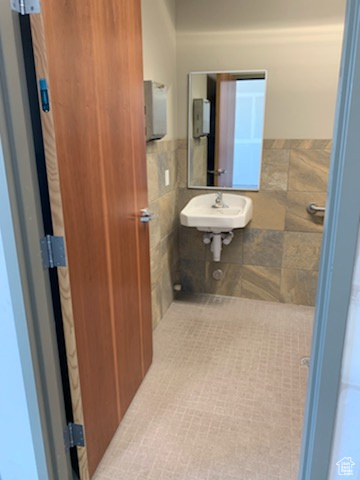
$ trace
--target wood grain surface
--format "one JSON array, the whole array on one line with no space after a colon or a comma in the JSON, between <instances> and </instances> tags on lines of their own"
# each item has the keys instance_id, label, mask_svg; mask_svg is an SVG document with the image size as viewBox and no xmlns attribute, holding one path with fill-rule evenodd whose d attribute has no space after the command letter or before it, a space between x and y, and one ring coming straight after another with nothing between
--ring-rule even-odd
<instances>
[{"instance_id":1,"label":"wood grain surface","mask_svg":"<svg viewBox=\"0 0 360 480\"><path fill-rule=\"evenodd\" d=\"M62 292L64 320L68 358L74 361L74 373L71 384L81 391L81 396L75 392L75 406L82 407L86 438L89 475L93 474L104 452L151 362L152 348L148 226L139 221L140 209L147 206L146 170L140 4L138 0L107 1L91 0L85 3L52 0L43 5L43 44L37 48L37 75L48 78L52 115L42 114L50 188L54 223L59 222L58 232L65 230L70 280ZM33 22L33 30L41 37L41 28ZM87 478L86 466L82 470L82 479ZM59 269L60 279L65 274ZM68 318L72 306L73 315Z\"/></svg>"}]
</instances>

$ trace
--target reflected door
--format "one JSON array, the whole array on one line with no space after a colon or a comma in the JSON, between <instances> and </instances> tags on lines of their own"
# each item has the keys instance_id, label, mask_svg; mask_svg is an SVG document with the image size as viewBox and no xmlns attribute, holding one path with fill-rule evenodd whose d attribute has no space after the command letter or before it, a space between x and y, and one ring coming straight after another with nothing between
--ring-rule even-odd
<instances>
[{"instance_id":1,"label":"reflected door","mask_svg":"<svg viewBox=\"0 0 360 480\"><path fill-rule=\"evenodd\" d=\"M214 186L227 187L232 187L233 173L233 166L235 139L235 120L236 98L236 78L232 75L228 73L219 73L216 77L216 122L215 141Z\"/></svg>"}]
</instances>

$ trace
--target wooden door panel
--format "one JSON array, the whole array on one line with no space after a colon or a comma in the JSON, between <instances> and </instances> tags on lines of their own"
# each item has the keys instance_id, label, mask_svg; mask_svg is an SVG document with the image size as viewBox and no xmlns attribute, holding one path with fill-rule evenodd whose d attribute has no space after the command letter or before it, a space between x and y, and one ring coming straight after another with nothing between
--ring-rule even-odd
<instances>
[{"instance_id":1,"label":"wooden door panel","mask_svg":"<svg viewBox=\"0 0 360 480\"><path fill-rule=\"evenodd\" d=\"M76 340L74 332L74 319L69 271L66 266L65 268L58 269L58 276L63 323L67 354L67 359L74 423L84 424L84 419L81 392L79 381L79 372ZM54 235L65 237L66 243L61 192L60 191L59 168L57 157L54 122L52 110L41 116L46 164L47 176L49 188L50 203ZM30 17L34 55L37 74L39 78L48 78L48 70L43 21L42 15L34 15ZM89 473L86 446L78 449L79 467L81 480L89 478Z\"/></svg>"},{"instance_id":2,"label":"wooden door panel","mask_svg":"<svg viewBox=\"0 0 360 480\"><path fill-rule=\"evenodd\" d=\"M147 206L146 166L140 4L139 0L111 0L105 3L99 0L90 0L84 3L54 0L43 3L44 34L48 60L48 79L56 142L56 147L71 286L71 292L89 469L92 475L151 362L152 350L148 226L139 221L140 209Z\"/></svg>"},{"instance_id":3,"label":"wooden door panel","mask_svg":"<svg viewBox=\"0 0 360 480\"><path fill-rule=\"evenodd\" d=\"M118 424L119 418L119 407L117 401L115 376L114 351L112 343L112 324L106 320L111 316L109 293L111 279L108 270L108 248L106 234L106 202L102 185L101 151L98 130L93 44L93 31L90 21L83 21L81 25L81 35L76 34L79 30L79 16L91 19L91 11L85 5L85 13L81 11L83 7L77 2L58 2L43 6L44 25L48 56L50 93L55 127L60 180L67 244L67 252L70 276L81 389L90 473L95 469Z\"/></svg>"},{"instance_id":4,"label":"wooden door panel","mask_svg":"<svg viewBox=\"0 0 360 480\"><path fill-rule=\"evenodd\" d=\"M141 285L139 277L139 258L134 258L134 246L137 252L140 247L138 233L141 224L139 220L140 208L144 208L146 203L139 208L137 200L137 183L136 160L145 158L145 151L143 117L143 89L141 43L141 30L135 19L139 17L134 9L135 2L116 2L109 8L103 8L103 4L97 3L95 31L96 38L95 51L96 62L106 87L102 90L98 105L98 114L102 132L102 156L104 164L104 177L107 190L109 239L112 262L111 263L114 310L114 322L117 362L119 373L119 386L121 415L125 412L139 385L144 374L142 365L141 310ZM142 175L146 177L146 169L142 161ZM119 33L119 22L126 25ZM123 45L128 45L125 53ZM126 141L118 141L119 136ZM137 101L140 97L142 105Z\"/></svg>"}]
</instances>

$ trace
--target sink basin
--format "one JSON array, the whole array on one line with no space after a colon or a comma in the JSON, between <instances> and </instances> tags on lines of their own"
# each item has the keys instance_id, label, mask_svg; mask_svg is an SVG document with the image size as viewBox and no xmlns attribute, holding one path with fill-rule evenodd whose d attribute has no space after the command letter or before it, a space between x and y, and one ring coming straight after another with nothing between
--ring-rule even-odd
<instances>
[{"instance_id":1,"label":"sink basin","mask_svg":"<svg viewBox=\"0 0 360 480\"><path fill-rule=\"evenodd\" d=\"M252 200L248 197L241 195L227 193L223 193L223 203L228 207L212 208L215 203L216 194L212 193L197 196L191 199L180 213L180 221L183 226L194 227L201 231L216 233L228 232L237 228L244 228L252 218L253 209Z\"/></svg>"}]
</instances>

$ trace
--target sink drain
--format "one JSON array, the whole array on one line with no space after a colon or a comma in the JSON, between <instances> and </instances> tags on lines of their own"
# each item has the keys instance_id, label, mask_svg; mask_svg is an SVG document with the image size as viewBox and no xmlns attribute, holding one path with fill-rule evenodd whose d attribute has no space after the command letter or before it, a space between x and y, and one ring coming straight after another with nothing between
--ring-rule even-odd
<instances>
[{"instance_id":1,"label":"sink drain","mask_svg":"<svg viewBox=\"0 0 360 480\"><path fill-rule=\"evenodd\" d=\"M223 271L220 269L216 269L218 270L213 271L212 275L214 279L218 281L222 279L223 277Z\"/></svg>"},{"instance_id":2,"label":"sink drain","mask_svg":"<svg viewBox=\"0 0 360 480\"><path fill-rule=\"evenodd\" d=\"M300 361L300 365L303 366L308 367L309 369L310 365L310 357L302 357Z\"/></svg>"}]
</instances>

